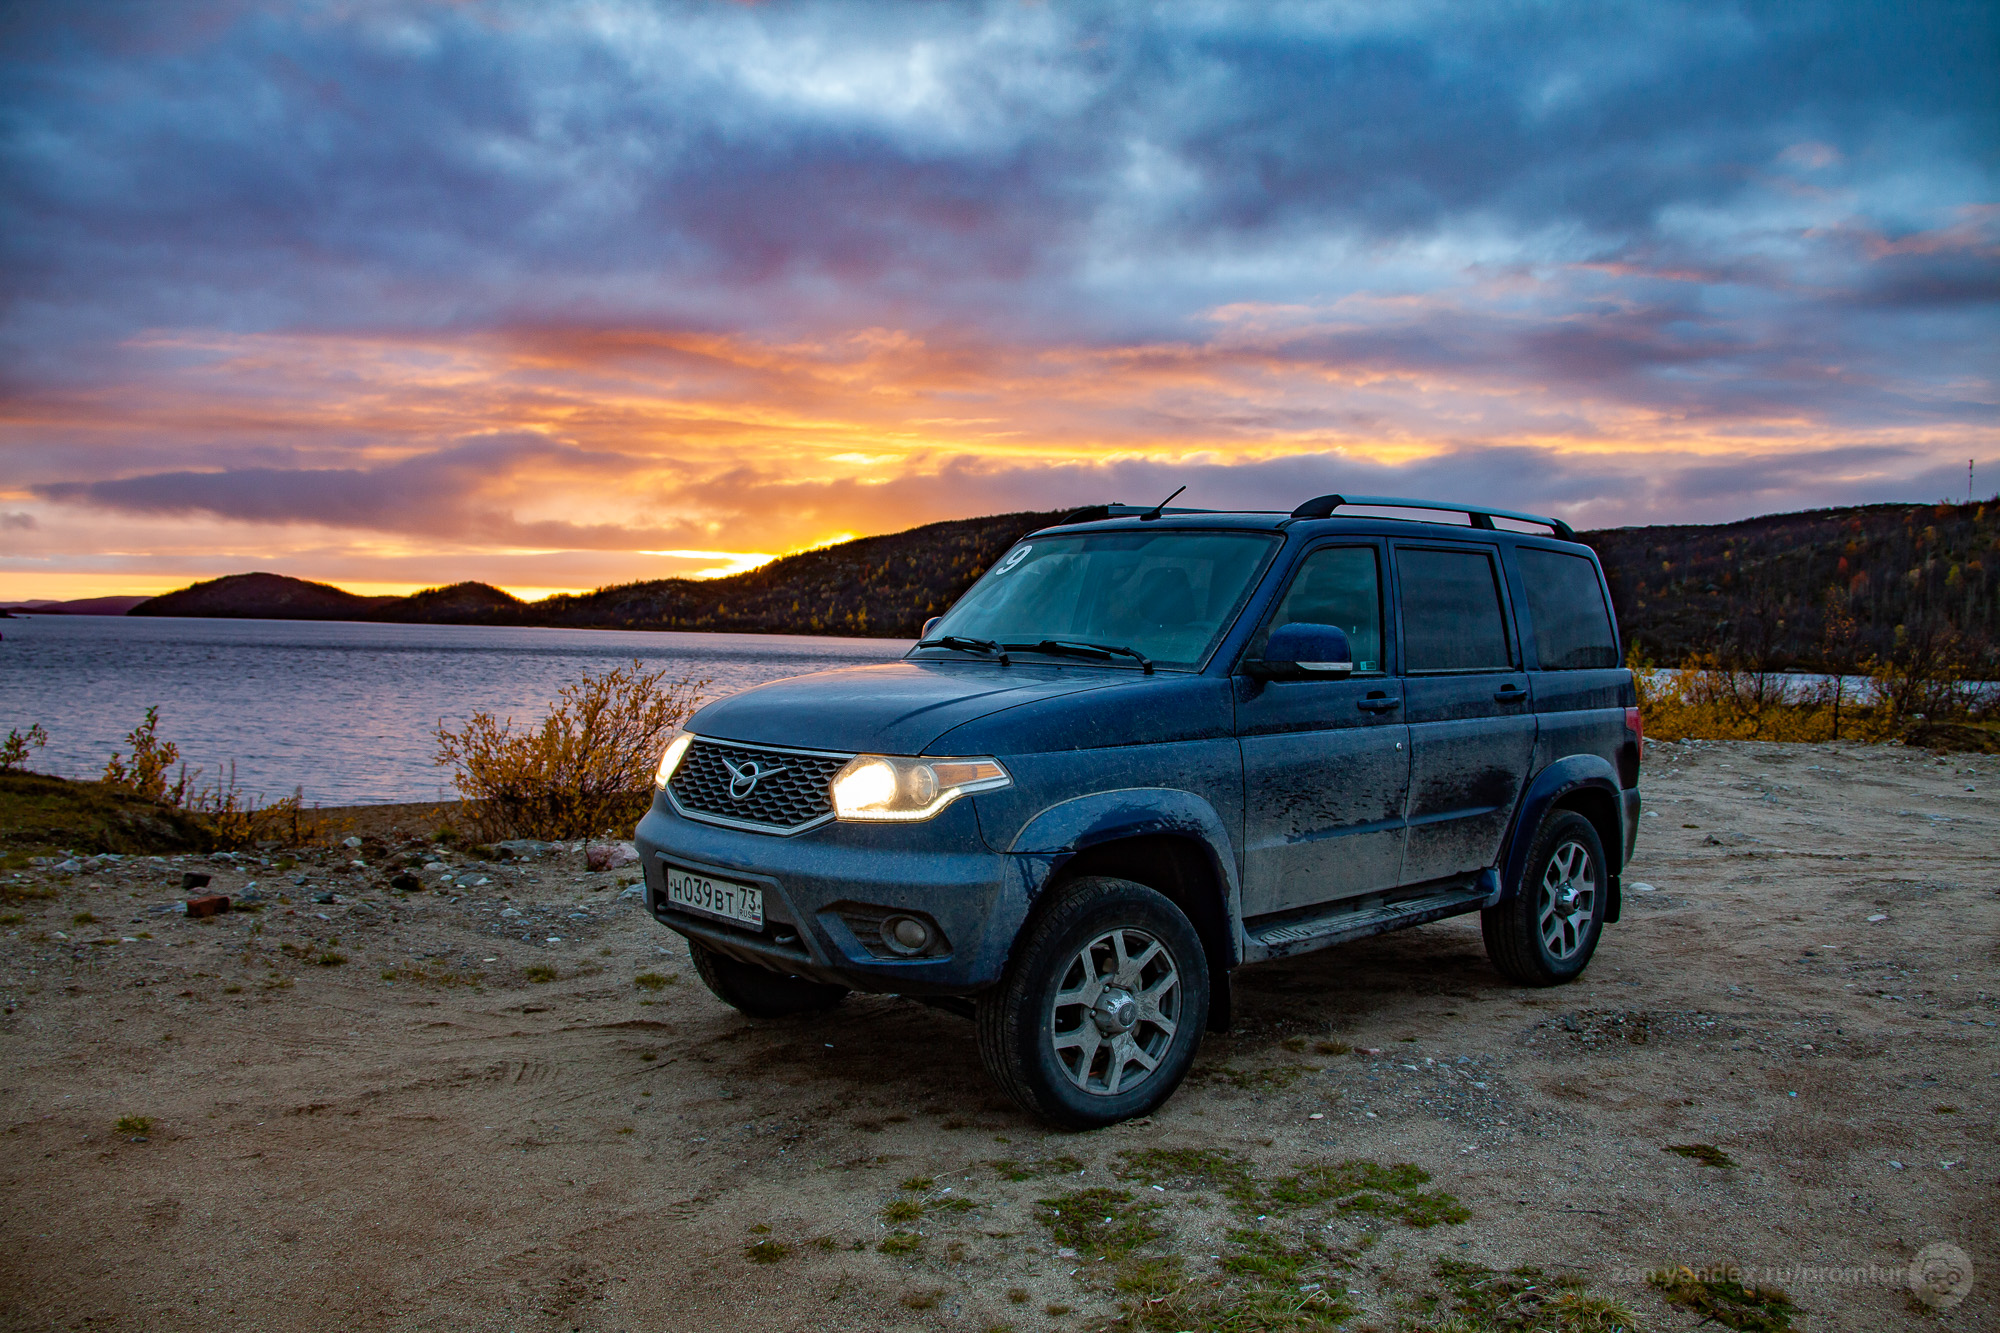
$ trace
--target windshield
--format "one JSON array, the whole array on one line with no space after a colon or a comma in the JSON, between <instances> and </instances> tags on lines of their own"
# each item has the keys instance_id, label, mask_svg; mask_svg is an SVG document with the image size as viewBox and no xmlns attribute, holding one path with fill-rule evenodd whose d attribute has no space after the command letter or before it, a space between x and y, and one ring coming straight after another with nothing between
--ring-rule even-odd
<instances>
[{"instance_id":1,"label":"windshield","mask_svg":"<svg viewBox=\"0 0 2000 1333\"><path fill-rule=\"evenodd\" d=\"M1198 668L1232 621L1278 540L1263 533L1170 530L1147 532L1111 532L1035 538L1014 547L931 629L930 640L951 636L1012 646L1051 640L1128 648L1163 667ZM925 656L951 655L948 649L921 649Z\"/></svg>"}]
</instances>

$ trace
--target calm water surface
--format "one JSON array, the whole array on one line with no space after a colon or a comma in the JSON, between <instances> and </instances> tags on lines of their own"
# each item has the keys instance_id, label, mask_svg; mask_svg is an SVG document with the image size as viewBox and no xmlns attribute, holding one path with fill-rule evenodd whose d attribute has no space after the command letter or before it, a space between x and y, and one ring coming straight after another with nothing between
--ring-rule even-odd
<instances>
[{"instance_id":1,"label":"calm water surface","mask_svg":"<svg viewBox=\"0 0 2000 1333\"><path fill-rule=\"evenodd\" d=\"M448 774L433 765L431 731L441 721L454 727L478 710L526 723L540 718L561 685L637 658L648 668L711 679L707 698L810 671L893 660L908 650L909 641L760 635L160 618L45 616L0 621L0 734L40 721L51 737L29 766L66 777L95 777L150 705L160 706L160 735L179 744L184 759L212 775L233 760L243 789L270 799L302 786L308 804L333 805L449 798Z\"/></svg>"}]
</instances>

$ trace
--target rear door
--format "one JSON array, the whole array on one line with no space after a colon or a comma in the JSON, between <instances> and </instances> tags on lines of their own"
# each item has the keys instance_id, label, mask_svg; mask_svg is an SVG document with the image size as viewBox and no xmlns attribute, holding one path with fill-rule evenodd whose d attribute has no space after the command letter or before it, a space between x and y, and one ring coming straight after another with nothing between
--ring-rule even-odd
<instances>
[{"instance_id":1,"label":"rear door","mask_svg":"<svg viewBox=\"0 0 2000 1333\"><path fill-rule=\"evenodd\" d=\"M1349 636L1357 670L1346 680L1265 681L1238 676L1236 718L1244 765L1245 815L1243 913L1253 917L1382 890L1395 885L1402 860L1409 759L1399 683L1387 670L1393 645L1387 626L1382 544L1348 540L1312 549L1302 558L1276 610L1245 655L1258 658L1272 628L1298 622L1339 625Z\"/></svg>"},{"instance_id":2,"label":"rear door","mask_svg":"<svg viewBox=\"0 0 2000 1333\"><path fill-rule=\"evenodd\" d=\"M1413 884L1473 873L1496 863L1533 757L1537 722L1496 547L1483 543L1409 542L1395 545L1395 558L1402 645L1404 710L1410 727L1411 764L1407 844L1400 881Z\"/></svg>"},{"instance_id":3,"label":"rear door","mask_svg":"<svg viewBox=\"0 0 2000 1333\"><path fill-rule=\"evenodd\" d=\"M1538 731L1535 770L1570 754L1596 754L1618 766L1627 740L1624 707L1629 676L1621 664L1614 624L1597 565L1588 555L1547 549L1523 543L1510 552L1524 616ZM1636 772L1627 775L1626 786L1636 782Z\"/></svg>"}]
</instances>

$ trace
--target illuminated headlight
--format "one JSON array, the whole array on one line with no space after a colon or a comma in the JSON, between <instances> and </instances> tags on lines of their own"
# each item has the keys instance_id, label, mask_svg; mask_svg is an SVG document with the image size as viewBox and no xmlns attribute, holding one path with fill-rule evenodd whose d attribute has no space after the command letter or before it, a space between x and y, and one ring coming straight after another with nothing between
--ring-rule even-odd
<instances>
[{"instance_id":1,"label":"illuminated headlight","mask_svg":"<svg viewBox=\"0 0 2000 1333\"><path fill-rule=\"evenodd\" d=\"M1012 779L998 762L989 758L925 759L863 755L852 760L833 777L830 790L836 816L842 820L908 822L928 819L961 795L1007 787Z\"/></svg>"},{"instance_id":2,"label":"illuminated headlight","mask_svg":"<svg viewBox=\"0 0 2000 1333\"><path fill-rule=\"evenodd\" d=\"M668 744L661 758L656 775L656 785L663 788L669 783L694 739L692 733L680 732Z\"/></svg>"}]
</instances>

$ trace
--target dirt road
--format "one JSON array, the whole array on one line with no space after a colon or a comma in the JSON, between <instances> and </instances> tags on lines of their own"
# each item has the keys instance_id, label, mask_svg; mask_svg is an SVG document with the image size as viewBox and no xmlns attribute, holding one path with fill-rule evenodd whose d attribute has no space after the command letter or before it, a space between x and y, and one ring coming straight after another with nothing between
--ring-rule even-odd
<instances>
[{"instance_id":1,"label":"dirt road","mask_svg":"<svg viewBox=\"0 0 2000 1333\"><path fill-rule=\"evenodd\" d=\"M1539 993L1502 984L1483 959L1474 918L1239 973L1237 1031L1207 1043L1192 1081L1152 1120L1087 1135L1055 1135L1006 1106L984 1078L964 1020L894 998L856 997L825 1018L753 1026L700 989L681 945L573 849L505 868L451 856L412 894L386 890L382 843L299 865L135 860L16 875L0 940L0 1313L7 1329L463 1330L1074 1329L1104 1327L1129 1306L1147 1328L1218 1328L1227 1311L1274 1311L1302 1326L1392 1329L1499 1296L1547 1321L1613 1301L1653 1330L1696 1326L1644 1274L1669 1265L1740 1264L1750 1285L1783 1286L1808 1330L2000 1327L2000 967L2000 760L1882 747L1692 743L1652 747L1646 818L1624 910L1581 983ZM1970 1297L1942 1311L1917 1303L1900 1275L1934 1241L1959 1246L1977 1272ZM255 881L268 906L202 921L155 912L197 865L226 893ZM1581 1280L1569 1296L1543 1279L1491 1277L1523 1265Z\"/></svg>"}]
</instances>

